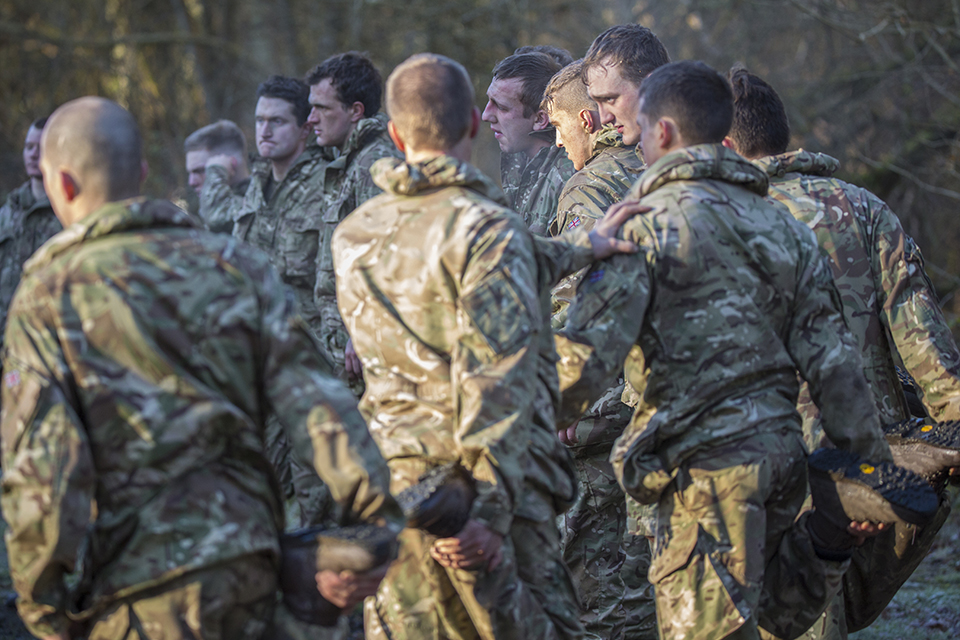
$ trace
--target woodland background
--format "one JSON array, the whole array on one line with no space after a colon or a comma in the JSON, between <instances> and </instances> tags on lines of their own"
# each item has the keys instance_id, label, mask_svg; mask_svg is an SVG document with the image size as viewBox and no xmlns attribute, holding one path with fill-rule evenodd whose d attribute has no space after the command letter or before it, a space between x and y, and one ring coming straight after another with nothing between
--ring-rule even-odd
<instances>
[{"instance_id":1,"label":"woodland background","mask_svg":"<svg viewBox=\"0 0 960 640\"><path fill-rule=\"evenodd\" d=\"M352 49L368 52L385 76L404 58L421 50L442 53L463 62L473 76L481 108L493 65L522 44L555 44L580 57L596 35L610 25L633 21L654 29L674 59L702 59L722 72L738 61L769 80L784 97L791 121L795 146L831 153L842 161L841 177L869 188L888 201L924 251L930 273L952 323L960 316L960 61L960 0L479 0L23 0L0 0L0 194L5 194L24 180L20 151L29 122L67 100L90 93L113 98L134 112L145 132L151 172L146 189L149 194L191 200L183 164L182 141L192 130L222 117L234 120L246 131L251 144L256 85L271 73L301 76L330 54ZM486 126L474 161L490 175L497 176L498 150Z\"/></svg>"}]
</instances>

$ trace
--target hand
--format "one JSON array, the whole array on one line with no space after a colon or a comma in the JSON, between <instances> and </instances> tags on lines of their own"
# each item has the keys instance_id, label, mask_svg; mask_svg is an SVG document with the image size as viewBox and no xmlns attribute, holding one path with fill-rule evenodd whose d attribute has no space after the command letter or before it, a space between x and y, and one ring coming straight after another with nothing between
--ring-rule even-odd
<instances>
[{"instance_id":1,"label":"hand","mask_svg":"<svg viewBox=\"0 0 960 640\"><path fill-rule=\"evenodd\" d=\"M888 527L885 523L880 523L876 524L868 521L864 522L860 522L852 521L848 526L847 533L856 539L856 546L861 546L867 539L878 535Z\"/></svg>"},{"instance_id":2,"label":"hand","mask_svg":"<svg viewBox=\"0 0 960 640\"><path fill-rule=\"evenodd\" d=\"M367 597L375 594L391 563L386 563L382 566L363 573L354 573L350 571L343 571L339 573L329 570L321 571L316 574L317 587L321 595L329 602L342 609L350 609Z\"/></svg>"},{"instance_id":3,"label":"hand","mask_svg":"<svg viewBox=\"0 0 960 640\"><path fill-rule=\"evenodd\" d=\"M558 430L558 438L561 442L563 444L567 446L575 446L579 441L576 435L576 431L579 421L578 421L564 429Z\"/></svg>"},{"instance_id":4,"label":"hand","mask_svg":"<svg viewBox=\"0 0 960 640\"><path fill-rule=\"evenodd\" d=\"M41 640L70 640L70 636L67 631L63 631L58 634L45 636L42 637Z\"/></svg>"},{"instance_id":5,"label":"hand","mask_svg":"<svg viewBox=\"0 0 960 640\"><path fill-rule=\"evenodd\" d=\"M471 518L457 536L436 540L430 551L432 557L441 565L448 568L470 569L477 568L486 562L486 570L492 570L498 566L502 559L502 547L503 536Z\"/></svg>"},{"instance_id":6,"label":"hand","mask_svg":"<svg viewBox=\"0 0 960 640\"><path fill-rule=\"evenodd\" d=\"M626 240L617 239L615 235L626 221L636 215L652 211L651 207L641 205L635 199L616 203L610 207L605 215L594 227L589 236L593 250L595 259L600 260L618 253L636 253L640 249L634 244Z\"/></svg>"},{"instance_id":7,"label":"hand","mask_svg":"<svg viewBox=\"0 0 960 640\"><path fill-rule=\"evenodd\" d=\"M237 159L232 156L224 154L210 156L204 166L208 169L213 166L218 166L224 168L227 173L227 180L228 184L232 184L234 176L238 163Z\"/></svg>"},{"instance_id":8,"label":"hand","mask_svg":"<svg viewBox=\"0 0 960 640\"><path fill-rule=\"evenodd\" d=\"M352 339L349 338L344 350L344 359L345 369L349 377L354 378L360 378L362 375L362 364L352 344Z\"/></svg>"}]
</instances>

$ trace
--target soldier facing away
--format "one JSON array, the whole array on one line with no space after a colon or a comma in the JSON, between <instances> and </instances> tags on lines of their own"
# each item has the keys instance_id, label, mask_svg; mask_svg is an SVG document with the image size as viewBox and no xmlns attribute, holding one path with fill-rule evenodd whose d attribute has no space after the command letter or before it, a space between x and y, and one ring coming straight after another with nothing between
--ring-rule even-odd
<instances>
[{"instance_id":1,"label":"soldier facing away","mask_svg":"<svg viewBox=\"0 0 960 640\"><path fill-rule=\"evenodd\" d=\"M574 479L568 456L554 436L553 413L558 399L553 341L548 322L548 287L564 274L594 259L589 245L601 237L578 235L579 246L548 242L535 254L534 239L518 216L504 207L502 193L468 161L479 123L471 83L462 65L442 56L421 53L395 68L386 85L390 135L405 155L406 162L386 158L374 165L373 176L386 192L363 205L340 224L334 236L338 303L363 364L367 388L360 405L392 471L392 489L398 492L417 483L424 472L449 462L461 465L477 490L468 521L455 536L439 539L416 528L401 533L401 549L376 598L365 603L366 630L369 638L580 638L583 633L577 614L576 594L560 555L554 517L574 495ZM611 241L607 226L603 242L620 249L633 247Z\"/></svg>"},{"instance_id":2,"label":"soldier facing away","mask_svg":"<svg viewBox=\"0 0 960 640\"><path fill-rule=\"evenodd\" d=\"M248 165L246 138L238 126L230 120L221 120L197 130L188 136L184 142L185 160L189 186L194 189L199 199L199 215L209 229L219 232L231 232L250 181L250 173Z\"/></svg>"},{"instance_id":3,"label":"soldier facing away","mask_svg":"<svg viewBox=\"0 0 960 640\"><path fill-rule=\"evenodd\" d=\"M339 370L343 370L350 378L359 379L361 371L337 308L334 270L330 243L336 225L360 205L381 192L370 174L371 165L381 158L401 156L387 135L385 118L380 113L383 83L380 73L367 57L357 52L348 52L330 57L308 73L310 111L308 121L319 145L337 150L338 156L325 167L320 177L323 199L318 253L313 294L315 304L321 316L320 340L333 358Z\"/></svg>"},{"instance_id":4,"label":"soldier facing away","mask_svg":"<svg viewBox=\"0 0 960 640\"><path fill-rule=\"evenodd\" d=\"M532 232L544 236L556 214L557 202L562 187L575 171L571 163L562 152L554 146L554 131L545 112L540 107L544 89L551 77L562 68L555 56L539 51L530 51L509 56L497 64L493 71L493 78L487 92L488 101L481 118L489 123L501 150L501 182L510 207L520 215Z\"/></svg>"},{"instance_id":5,"label":"soldier facing away","mask_svg":"<svg viewBox=\"0 0 960 640\"><path fill-rule=\"evenodd\" d=\"M283 528L282 500L264 451L265 416L275 412L304 463L316 469L345 510L345 520L399 523L402 515L388 491L389 473L347 389L328 374L329 368L297 311L296 302L265 255L226 236L205 231L170 203L137 197L144 172L139 133L130 113L103 98L82 98L57 109L45 130L41 165L55 211L68 227L30 261L11 309L4 363L2 431L2 508L7 523L6 542L20 613L30 631L41 638L122 639L132 637L255 639L265 637L277 602L278 534ZM322 574L317 578L329 600L338 601L359 578ZM81 545L85 548L81 579L69 589L63 577L74 570Z\"/></svg>"},{"instance_id":6,"label":"soldier facing away","mask_svg":"<svg viewBox=\"0 0 960 640\"><path fill-rule=\"evenodd\" d=\"M760 78L739 67L729 72L735 100L734 124L724 143L762 168L771 180L768 198L786 206L792 215L815 231L822 253L829 261L840 294L845 321L859 344L866 378L882 424L889 425L911 417L896 370L898 359L915 381L927 413L939 422L960 420L960 356L924 270L920 250L887 205L868 191L832 177L840 164L828 155L800 150L788 152L790 130L785 108L775 90ZM847 632L862 629L875 619L926 554L951 507L945 494L937 518L927 527L899 527L870 540L854 552L850 570L844 575L844 591L805 638L846 638ZM810 449L821 444L820 414L804 384L798 405L803 421L804 436ZM960 463L960 430L940 424L923 437L938 437L940 446L954 450L953 465ZM924 470L934 477L944 469L935 468ZM900 448L893 447L895 461Z\"/></svg>"},{"instance_id":7,"label":"soldier facing away","mask_svg":"<svg viewBox=\"0 0 960 640\"><path fill-rule=\"evenodd\" d=\"M42 118L33 122L28 129L23 147L23 160L28 180L10 194L0 210L0 315L0 327L4 326L8 309L21 278L23 264L41 245L63 228L54 213L46 194L40 169L41 150L40 139L47 118Z\"/></svg>"},{"instance_id":8,"label":"soldier facing away","mask_svg":"<svg viewBox=\"0 0 960 640\"><path fill-rule=\"evenodd\" d=\"M570 447L577 470L579 494L574 505L559 518L564 561L572 571L581 597L581 618L588 633L597 638L639 640L656 639L656 621L652 591L646 576L650 560L650 546L645 538L627 531L625 496L616 479L609 457L613 444L628 423L633 411L621 401L624 385L622 375L582 417L571 434L561 430L561 441ZM614 203L620 202L643 171L643 162L633 147L624 147L619 134L611 127L601 127L596 105L588 96L579 61L562 69L547 85L542 106L556 130L556 144L564 150L577 171L560 192L557 217L549 231L553 237L568 229L582 228L589 231ZM568 306L586 269L564 279L552 292L553 328L561 328Z\"/></svg>"},{"instance_id":9,"label":"soldier facing away","mask_svg":"<svg viewBox=\"0 0 960 640\"><path fill-rule=\"evenodd\" d=\"M682 62L661 66L642 81L637 104L642 150L649 165L634 191L652 211L625 223L623 237L641 246L639 255L615 257L594 266L581 283L564 328L557 336L563 397L559 425L571 424L621 368L643 397L630 426L614 447L613 464L624 489L642 503L658 504L656 544L649 577L655 586L661 638L759 638L759 626L800 633L818 617L835 591L858 538L881 529L870 522L893 522L888 499L897 500L917 521L933 516L937 501L920 477L894 467L863 377L857 346L843 324L835 287L810 230L764 199L768 182L763 171L721 145L733 117L732 93L724 78L702 63ZM817 452L810 464L815 510L795 521L806 494L807 459L796 409L798 369L822 410L824 426L840 452ZM924 495L915 503L893 485L876 480L894 476Z\"/></svg>"}]
</instances>

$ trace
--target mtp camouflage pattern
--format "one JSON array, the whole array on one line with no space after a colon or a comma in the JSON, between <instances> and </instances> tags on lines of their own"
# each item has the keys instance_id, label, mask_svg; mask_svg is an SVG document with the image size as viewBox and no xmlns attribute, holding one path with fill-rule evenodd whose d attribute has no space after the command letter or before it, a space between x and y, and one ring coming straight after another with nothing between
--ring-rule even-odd
<instances>
[{"instance_id":1,"label":"mtp camouflage pattern","mask_svg":"<svg viewBox=\"0 0 960 640\"><path fill-rule=\"evenodd\" d=\"M559 196L564 186L575 172L572 162L568 159L564 150L555 146L551 134L550 144L539 149L531 159L523 152L501 155L501 182L509 208L518 213L533 234L545 236L556 215Z\"/></svg>"},{"instance_id":2,"label":"mtp camouflage pattern","mask_svg":"<svg viewBox=\"0 0 960 640\"><path fill-rule=\"evenodd\" d=\"M302 463L314 467L349 520L402 522L400 510L388 492L389 472L357 409L352 394L329 374L330 366L297 311L296 301L266 256L228 236L199 229L188 215L167 202L136 199L106 205L54 237L26 264L23 282L11 306L4 360L2 430L2 510L8 526L6 541L20 614L33 634L42 636L62 631L68 611L94 617L116 601L159 587L188 573L261 553L276 561L283 522L281 495L264 446L266 417L275 414ZM62 576L73 570L82 547L84 559L79 585L67 591Z\"/></svg>"},{"instance_id":3,"label":"mtp camouflage pattern","mask_svg":"<svg viewBox=\"0 0 960 640\"><path fill-rule=\"evenodd\" d=\"M864 366L864 373L882 422L888 424L910 417L895 364L900 360L914 380L927 412L938 421L960 419L960 356L925 272L919 247L904 231L897 217L882 200L868 191L832 177L840 163L830 156L801 150L755 160L770 178L769 199L786 206L794 217L812 228L833 272L847 325L858 341ZM874 620L912 573L929 548L940 525L931 524L921 528L904 525L869 540L854 552L850 570L845 574L843 592L814 627L803 636L808 640L827 640L847 637L847 630L858 631ZM822 436L818 410L804 384L798 406L804 421L804 436L810 449L818 447ZM945 500L935 519L941 524L949 511L949 502Z\"/></svg>"},{"instance_id":4,"label":"mtp camouflage pattern","mask_svg":"<svg viewBox=\"0 0 960 640\"><path fill-rule=\"evenodd\" d=\"M568 455L557 440L553 418L558 395L553 342L548 323L549 285L590 261L589 249L546 241L540 250L518 217L503 206L501 192L474 167L443 154L419 165L386 158L373 166L373 176L386 193L367 202L340 224L334 235L338 303L364 368L366 388L360 407L393 472L393 491L410 487L427 468L458 459L473 476L478 494L470 517L506 536L505 563L490 573L443 570L427 553L432 540L416 530L405 532L400 557L367 610L367 624L385 627L392 638L581 637L575 592L560 559L554 517L573 498L575 483ZM544 601L523 594L540 591L550 594ZM521 545L530 553L510 552Z\"/></svg>"},{"instance_id":5,"label":"mtp camouflage pattern","mask_svg":"<svg viewBox=\"0 0 960 640\"><path fill-rule=\"evenodd\" d=\"M337 224L363 203L381 193L381 188L375 184L370 172L371 166L378 160L384 158L398 158L402 156L387 134L385 118L381 113L374 117L361 119L341 150L324 169L320 177L323 193L322 220L324 224L319 239L317 266L313 287L314 303L321 318L321 327L318 333L322 344L333 358L339 370L343 369L344 351L348 337L337 308L334 269L331 245L333 232Z\"/></svg>"},{"instance_id":6,"label":"mtp camouflage pattern","mask_svg":"<svg viewBox=\"0 0 960 640\"><path fill-rule=\"evenodd\" d=\"M650 559L650 549L647 539L628 532L625 497L608 460L612 446L630 420L633 410L620 400L624 387L622 377L595 402L576 425L578 444L572 447L578 476L578 496L576 502L558 518L564 561L572 571L581 599L581 618L589 636L607 639L628 638L633 640L656 639L656 624L652 590L646 577ZM611 127L598 136L592 157L564 186L559 199L557 216L550 228L550 235L557 236L563 231L579 229L589 232L611 205L620 201L643 170L643 163L633 148L625 148L619 134ZM575 294L577 284L585 273L585 269L563 279L551 292L554 328L561 328L567 307Z\"/></svg>"},{"instance_id":7,"label":"mtp camouflage pattern","mask_svg":"<svg viewBox=\"0 0 960 640\"><path fill-rule=\"evenodd\" d=\"M750 532L752 554L771 559L767 567L778 566L782 541L806 534L803 525L768 531L759 541L748 523L736 523L736 508L724 503L712 506L730 545L696 523L698 512L716 498L698 498L715 474L714 492L736 491L730 500L745 501L792 524L803 501L787 501L782 478L803 461L800 422L796 409L798 369L823 409L824 425L834 442L871 460L891 459L862 375L858 347L843 325L838 294L811 232L779 208L765 201L767 177L752 164L720 145L696 145L666 155L647 169L632 193L653 210L626 222L621 234L641 247L640 254L612 257L592 267L581 283L564 330L557 335L563 398L560 425L574 421L623 366L628 383L644 394L630 425L615 446L612 461L623 488L642 503L659 503L657 542L649 576L655 585L661 636L668 638L711 638L742 628L754 630L761 619L762 568L737 566L739 556L718 549L744 549ZM783 454L771 470L746 461L753 478L736 478L724 461L710 462L722 447L751 452L759 459L778 445ZM830 567L816 558L812 555L779 574L826 576ZM817 618L831 593L802 594L817 603L802 611ZM824 587L825 578L803 580L778 597L788 598L805 586ZM723 592L705 616L696 606ZM690 470L698 465L706 469L703 481L693 482ZM697 584L696 572L708 568L714 577ZM690 482L695 496L681 498Z\"/></svg>"},{"instance_id":8,"label":"mtp camouflage pattern","mask_svg":"<svg viewBox=\"0 0 960 640\"><path fill-rule=\"evenodd\" d=\"M250 177L233 185L229 185L227 168L217 165L212 165L206 168L204 181L199 194L199 215L209 230L216 232L231 233L235 222L239 216L247 190L251 181Z\"/></svg>"},{"instance_id":9,"label":"mtp camouflage pattern","mask_svg":"<svg viewBox=\"0 0 960 640\"><path fill-rule=\"evenodd\" d=\"M0 315L0 327L5 326L8 309L20 280L24 263L39 247L63 228L46 197L38 200L34 195L29 180L9 195L5 203L0 209Z\"/></svg>"}]
</instances>

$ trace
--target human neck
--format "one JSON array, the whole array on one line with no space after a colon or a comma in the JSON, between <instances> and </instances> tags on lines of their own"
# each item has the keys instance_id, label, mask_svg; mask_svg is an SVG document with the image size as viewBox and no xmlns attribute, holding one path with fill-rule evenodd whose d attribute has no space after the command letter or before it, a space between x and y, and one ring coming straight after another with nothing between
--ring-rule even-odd
<instances>
[{"instance_id":1,"label":"human neck","mask_svg":"<svg viewBox=\"0 0 960 640\"><path fill-rule=\"evenodd\" d=\"M42 178L37 178L31 177L30 179L31 189L34 199L38 201L47 199L44 187Z\"/></svg>"},{"instance_id":2,"label":"human neck","mask_svg":"<svg viewBox=\"0 0 960 640\"><path fill-rule=\"evenodd\" d=\"M271 160L272 174L275 182L281 182L285 177L296 161L305 149L305 143L301 142L297 149L296 153L292 154L286 158L281 160Z\"/></svg>"}]
</instances>

